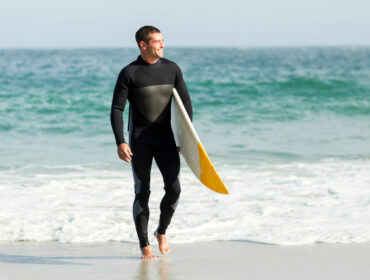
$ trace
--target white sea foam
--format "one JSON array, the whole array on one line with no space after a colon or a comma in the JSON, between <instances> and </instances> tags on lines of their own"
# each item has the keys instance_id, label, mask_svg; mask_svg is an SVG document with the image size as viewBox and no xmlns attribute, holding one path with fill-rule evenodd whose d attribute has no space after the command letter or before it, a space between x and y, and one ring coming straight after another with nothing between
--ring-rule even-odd
<instances>
[{"instance_id":1,"label":"white sea foam","mask_svg":"<svg viewBox=\"0 0 370 280\"><path fill-rule=\"evenodd\" d=\"M171 242L186 242L220 240L246 240L286 245L319 242L370 242L370 160L337 160L333 159L314 163L300 163L233 166L218 166L219 172L231 194L227 196L214 193L202 186L189 171L187 167L183 167L181 175L182 189L181 201L168 232ZM123 241L138 242L132 220L133 182L129 166L117 166L110 164L91 164L71 166L38 166L16 167L0 171L0 240L10 241L29 240L43 241L52 240L64 242ZM163 194L163 183L157 168L153 168L152 179L152 193L150 203L151 212L149 232L154 232L158 221L160 199Z\"/></svg>"}]
</instances>

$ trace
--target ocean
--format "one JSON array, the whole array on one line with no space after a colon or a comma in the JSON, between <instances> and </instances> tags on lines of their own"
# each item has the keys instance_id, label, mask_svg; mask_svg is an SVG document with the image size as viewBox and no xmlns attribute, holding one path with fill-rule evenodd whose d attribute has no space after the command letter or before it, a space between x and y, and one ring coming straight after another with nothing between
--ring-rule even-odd
<instances>
[{"instance_id":1,"label":"ocean","mask_svg":"<svg viewBox=\"0 0 370 280\"><path fill-rule=\"evenodd\" d=\"M181 200L168 232L169 240L173 243L222 240L239 240L283 245L306 244L321 242L334 243L370 242L370 47L294 47L288 48L166 48L165 57L176 62L181 68L192 99L194 114L193 123L214 165L230 192L228 196L212 192L196 180L183 160L180 177L182 188ZM131 212L134 195L131 167L118 159L109 117L113 90L119 71L139 55L136 48L108 49L0 50L0 241L37 241L82 242L112 241L137 242ZM154 163L152 174L149 232L154 232L158 222L159 204L163 194L163 181ZM127 109L124 117L127 125Z\"/></svg>"}]
</instances>

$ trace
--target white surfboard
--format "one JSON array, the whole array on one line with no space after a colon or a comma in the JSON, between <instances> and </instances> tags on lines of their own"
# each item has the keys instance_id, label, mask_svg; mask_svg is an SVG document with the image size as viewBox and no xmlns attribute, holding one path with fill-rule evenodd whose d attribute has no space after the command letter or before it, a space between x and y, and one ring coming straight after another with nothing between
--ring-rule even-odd
<instances>
[{"instance_id":1,"label":"white surfboard","mask_svg":"<svg viewBox=\"0 0 370 280\"><path fill-rule=\"evenodd\" d=\"M220 193L225 194L229 193L221 179L217 173L208 156L199 138L176 89L174 87L173 92L173 98L171 106L171 124L177 146L179 146L182 154L186 162L193 173L205 186L214 191Z\"/></svg>"}]
</instances>

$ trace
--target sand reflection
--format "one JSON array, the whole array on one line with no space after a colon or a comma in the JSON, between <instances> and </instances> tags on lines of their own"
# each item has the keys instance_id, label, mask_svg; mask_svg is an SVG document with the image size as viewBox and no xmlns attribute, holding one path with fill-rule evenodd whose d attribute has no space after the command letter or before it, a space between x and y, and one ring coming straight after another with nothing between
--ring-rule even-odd
<instances>
[{"instance_id":1,"label":"sand reflection","mask_svg":"<svg viewBox=\"0 0 370 280\"><path fill-rule=\"evenodd\" d=\"M168 264L170 263L169 259L163 258L157 258L159 259L151 260L141 260L140 264L139 265L138 271L136 279L139 280L147 280L156 279L165 280L169 280L170 273L169 272L170 265Z\"/></svg>"}]
</instances>

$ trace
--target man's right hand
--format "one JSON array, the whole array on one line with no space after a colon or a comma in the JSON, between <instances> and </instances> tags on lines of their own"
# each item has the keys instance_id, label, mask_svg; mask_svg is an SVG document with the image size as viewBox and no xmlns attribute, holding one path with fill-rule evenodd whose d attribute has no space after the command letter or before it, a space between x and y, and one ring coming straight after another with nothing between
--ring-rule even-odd
<instances>
[{"instance_id":1,"label":"man's right hand","mask_svg":"<svg viewBox=\"0 0 370 280\"><path fill-rule=\"evenodd\" d=\"M120 159L128 163L132 160L131 156L133 156L133 155L130 148L126 143L121 143L117 148L118 155Z\"/></svg>"}]
</instances>

